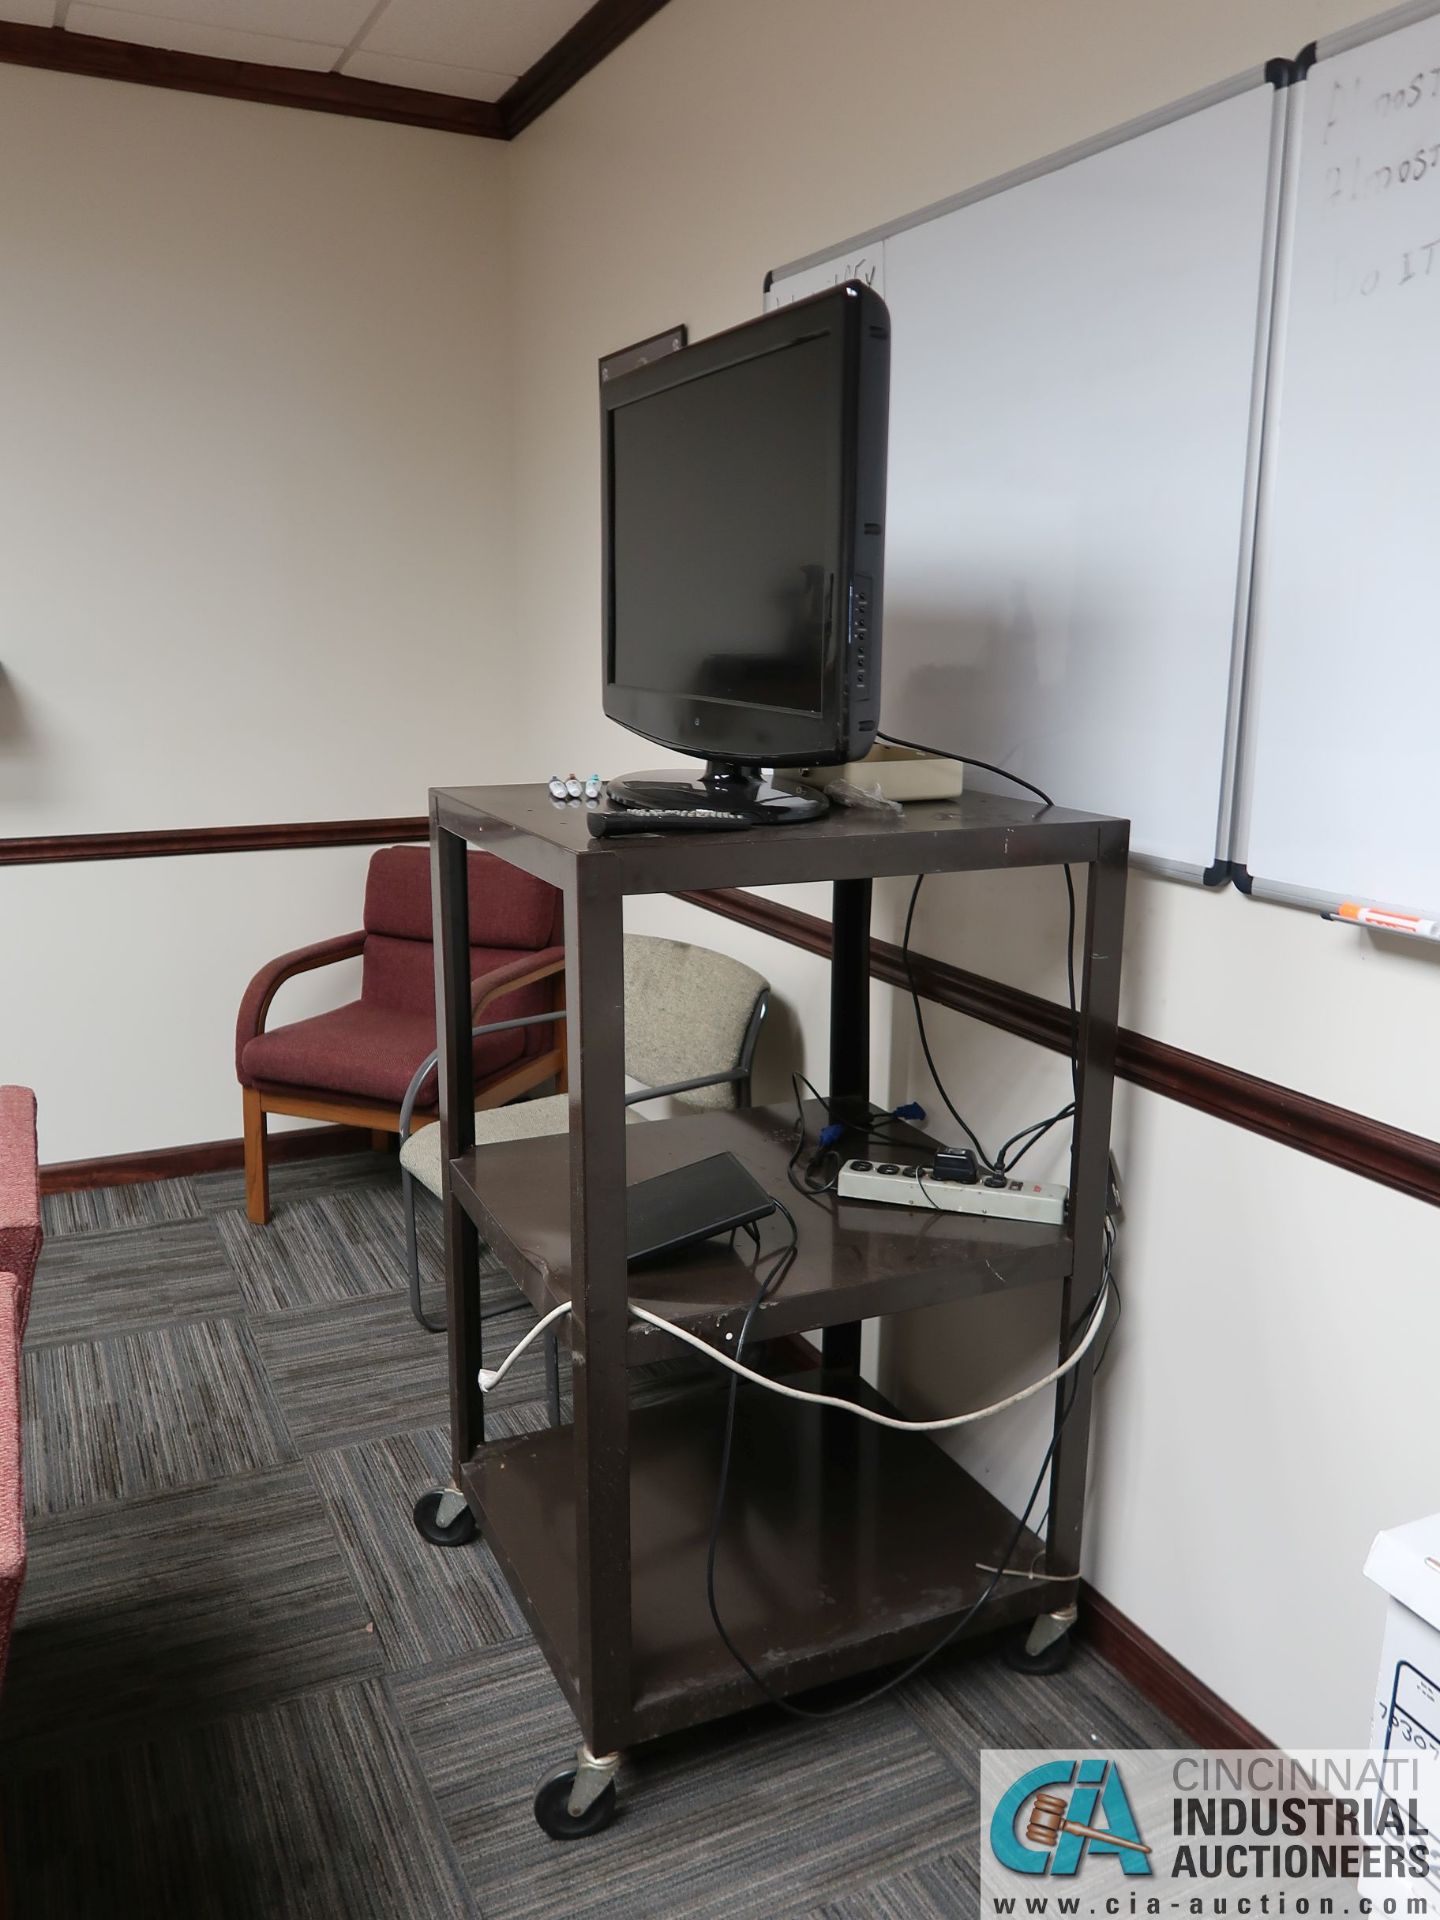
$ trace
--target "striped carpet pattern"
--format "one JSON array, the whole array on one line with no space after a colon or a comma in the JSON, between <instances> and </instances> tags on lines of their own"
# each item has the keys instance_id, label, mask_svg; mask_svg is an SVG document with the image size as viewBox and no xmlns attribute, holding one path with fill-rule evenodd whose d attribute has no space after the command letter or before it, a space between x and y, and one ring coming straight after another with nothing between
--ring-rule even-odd
<instances>
[{"instance_id":1,"label":"striped carpet pattern","mask_svg":"<svg viewBox=\"0 0 1440 1920\"><path fill-rule=\"evenodd\" d=\"M803 1725L765 1708L627 1756L619 1821L595 1841L560 1847L538 1832L529 1805L539 1777L574 1754L576 1726L485 1544L447 1554L421 1543L408 1517L416 1496L447 1478L445 1343L414 1326L406 1304L396 1162L369 1154L275 1168L273 1226L250 1227L238 1173L51 1197L26 1357L25 1410L31 1565L0 1712L0 1792L12 1910L24 1920L230 1915L239 1920L601 1920L946 1920L973 1912L978 1869L978 1752L983 1745L1175 1745L1178 1733L1083 1648L1061 1676L1022 1679L981 1644L831 1727ZM496 1394L494 1432L525 1432L545 1423L539 1343ZM483 1277L488 1352L500 1356L531 1320L498 1266ZM438 1312L438 1210L421 1196L428 1304ZM678 1363L660 1363L635 1380L637 1398L673 1391Z\"/></svg>"}]
</instances>

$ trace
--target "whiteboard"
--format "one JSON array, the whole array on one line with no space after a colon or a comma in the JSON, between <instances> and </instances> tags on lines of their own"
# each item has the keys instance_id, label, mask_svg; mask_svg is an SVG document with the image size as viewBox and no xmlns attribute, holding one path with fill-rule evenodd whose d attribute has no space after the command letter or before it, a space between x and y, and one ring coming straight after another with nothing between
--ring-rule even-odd
<instances>
[{"instance_id":1,"label":"whiteboard","mask_svg":"<svg viewBox=\"0 0 1440 1920\"><path fill-rule=\"evenodd\" d=\"M768 300L830 284L848 259L877 259L893 321L882 714L886 729L1014 769L1066 804L1129 816L1136 855L1184 878L1225 877L1261 393L1256 361L1266 336L1284 97L1258 72L769 277Z\"/></svg>"},{"instance_id":2,"label":"whiteboard","mask_svg":"<svg viewBox=\"0 0 1440 1920\"><path fill-rule=\"evenodd\" d=\"M1272 384L1266 429L1265 484L1257 548L1256 605L1234 857L1245 865L1253 892L1325 909L1345 897L1413 911L1440 912L1440 606L1435 583L1440 537L1440 21L1432 7L1408 26L1323 42L1305 80L1293 87Z\"/></svg>"},{"instance_id":3,"label":"whiteboard","mask_svg":"<svg viewBox=\"0 0 1440 1920\"><path fill-rule=\"evenodd\" d=\"M857 245L809 265L785 270L783 279L767 273L764 292L764 311L768 312L852 280L858 280L883 296L886 290L884 271L884 241L881 237L868 245Z\"/></svg>"}]
</instances>

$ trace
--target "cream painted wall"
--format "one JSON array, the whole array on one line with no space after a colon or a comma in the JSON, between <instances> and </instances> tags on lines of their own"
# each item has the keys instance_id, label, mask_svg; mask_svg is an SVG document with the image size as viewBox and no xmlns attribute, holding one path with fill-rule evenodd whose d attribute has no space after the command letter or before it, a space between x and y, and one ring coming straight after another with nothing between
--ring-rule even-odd
<instances>
[{"instance_id":1,"label":"cream painted wall","mask_svg":"<svg viewBox=\"0 0 1440 1920\"><path fill-rule=\"evenodd\" d=\"M510 156L501 146L422 131L0 66L0 836L425 813L429 784L511 774L530 764L523 687L510 684L510 395L503 200ZM4 1074L40 1088L42 1156L57 1160L236 1135L240 1116L230 1057L235 1007L254 967L299 942L359 925L365 853L348 851L0 871L0 1056ZM285 990L295 1011L333 1003L354 990L346 968Z\"/></svg>"},{"instance_id":2,"label":"cream painted wall","mask_svg":"<svg viewBox=\"0 0 1440 1920\"><path fill-rule=\"evenodd\" d=\"M671 0L670 6L520 138L510 203L516 355L516 633L548 707L546 758L615 772L645 755L598 713L598 507L594 367L602 352L682 319L699 335L757 312L763 271L1299 46L1370 11L1356 0L1220 0L1203 8L1053 0L1021 7L964 0ZM1285 1744L1363 1741L1380 1612L1358 1569L1375 1528L1439 1507L1428 1358L1440 1340L1434 1211L1126 1088L1115 1133L1127 1180L1123 1323L1105 1370L1086 1568L1101 1590L1242 1712ZM1127 928L1126 1020L1144 1031L1433 1136L1440 1130L1433 1060L1440 984L1434 956L1381 946L1288 911L1136 877ZM934 884L920 925L922 947L1058 997L1063 916L1059 881L1043 876ZM1043 1302L1030 1302L1012 1327L939 1312L893 1330L881 1366L897 1392L919 1405L955 1405L1047 1363ZM1064 1077L1060 1062L940 1013L933 1020L943 1070L988 1137L1047 1110ZM804 958L775 949L766 964L797 1009L811 1067L822 1071L823 973ZM1017 1500L1040 1452L1034 1421L969 1447L979 1470ZM890 1012L894 1092L930 1093L915 1068L908 1013ZM723 924L677 908L673 924L723 942Z\"/></svg>"}]
</instances>

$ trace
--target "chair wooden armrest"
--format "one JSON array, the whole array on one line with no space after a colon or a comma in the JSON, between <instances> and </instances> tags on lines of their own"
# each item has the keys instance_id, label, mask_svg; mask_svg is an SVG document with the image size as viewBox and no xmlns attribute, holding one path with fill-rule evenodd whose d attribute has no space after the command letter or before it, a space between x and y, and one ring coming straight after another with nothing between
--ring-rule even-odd
<instances>
[{"instance_id":1,"label":"chair wooden armrest","mask_svg":"<svg viewBox=\"0 0 1440 1920\"><path fill-rule=\"evenodd\" d=\"M497 999L521 988L558 975L563 975L565 961L564 948L559 946L517 955L515 960L475 978L472 982L471 1014L473 1023L477 1022L483 1009Z\"/></svg>"},{"instance_id":2,"label":"chair wooden armrest","mask_svg":"<svg viewBox=\"0 0 1440 1920\"><path fill-rule=\"evenodd\" d=\"M501 1021L481 1022L478 1016L487 1005L522 988L564 973L564 948L558 947L517 955L517 959L472 980L472 1040L488 1032L562 1022L563 1009ZM400 1107L400 1139L407 1139L419 1094L438 1063L438 1047L421 1062L411 1079Z\"/></svg>"},{"instance_id":3,"label":"chair wooden armrest","mask_svg":"<svg viewBox=\"0 0 1440 1920\"><path fill-rule=\"evenodd\" d=\"M293 951L269 962L258 971L247 987L237 1018L236 1039L237 1070L244 1045L264 1031L268 1010L279 987L289 978L336 962L362 956L366 936L363 930L330 938Z\"/></svg>"}]
</instances>

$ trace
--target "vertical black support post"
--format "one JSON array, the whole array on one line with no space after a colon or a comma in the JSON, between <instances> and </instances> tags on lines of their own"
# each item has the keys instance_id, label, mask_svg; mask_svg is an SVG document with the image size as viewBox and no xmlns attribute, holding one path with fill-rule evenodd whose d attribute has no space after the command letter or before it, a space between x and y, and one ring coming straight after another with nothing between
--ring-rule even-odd
<instances>
[{"instance_id":1,"label":"vertical black support post","mask_svg":"<svg viewBox=\"0 0 1440 1920\"><path fill-rule=\"evenodd\" d=\"M630 1489L626 1352L628 1328L622 902L612 862L603 854L578 857L566 887L566 1003L569 1010L569 1119L573 1316L572 1329L580 1718L585 1741L597 1755L617 1750L627 1742L632 1711Z\"/></svg>"},{"instance_id":2,"label":"vertical black support post","mask_svg":"<svg viewBox=\"0 0 1440 1920\"><path fill-rule=\"evenodd\" d=\"M837 1120L852 1118L859 1125L868 1119L870 1038L869 949L873 883L867 879L838 881L833 884L833 938L830 1007L830 1043L829 1094Z\"/></svg>"},{"instance_id":3,"label":"vertical black support post","mask_svg":"<svg viewBox=\"0 0 1440 1920\"><path fill-rule=\"evenodd\" d=\"M863 879L835 881L832 891L833 946L831 971L829 1096L834 1119L865 1125L869 1112L870 1001L869 956L872 881ZM825 1367L857 1373L860 1362L861 1322L828 1327L822 1335L822 1355Z\"/></svg>"},{"instance_id":4,"label":"vertical black support post","mask_svg":"<svg viewBox=\"0 0 1440 1920\"><path fill-rule=\"evenodd\" d=\"M452 1467L458 1484L459 1472L483 1440L483 1397L476 1378L482 1363L482 1331L479 1283L479 1244L475 1227L451 1190L450 1165L453 1158L472 1149L475 1141L467 846L464 838L440 825L431 795L431 863L439 1059L438 1066L451 1415Z\"/></svg>"},{"instance_id":5,"label":"vertical black support post","mask_svg":"<svg viewBox=\"0 0 1440 1920\"><path fill-rule=\"evenodd\" d=\"M1101 827L1098 857L1088 868L1081 1017L1079 1027L1079 1083L1072 1144L1070 1228L1074 1246L1072 1273L1062 1289L1062 1340L1067 1351L1088 1323L1103 1277L1103 1231L1106 1207L1127 872L1128 826L1123 822ZM1095 1350L1093 1346L1072 1374L1057 1382L1055 1419L1065 1422L1051 1465L1047 1562L1050 1573L1078 1575L1086 1482Z\"/></svg>"}]
</instances>

